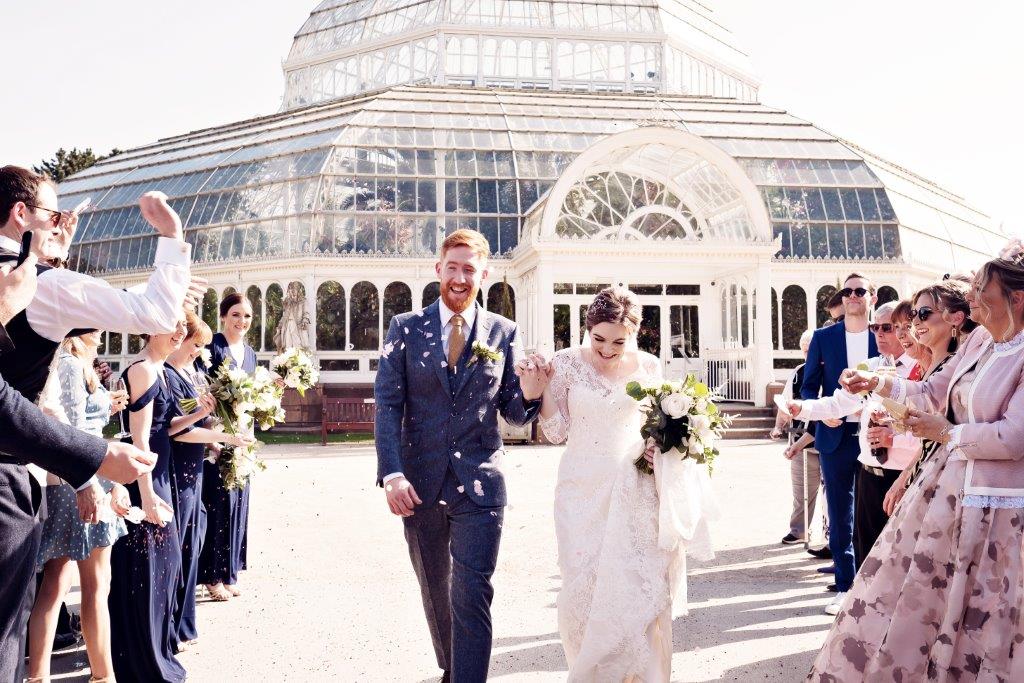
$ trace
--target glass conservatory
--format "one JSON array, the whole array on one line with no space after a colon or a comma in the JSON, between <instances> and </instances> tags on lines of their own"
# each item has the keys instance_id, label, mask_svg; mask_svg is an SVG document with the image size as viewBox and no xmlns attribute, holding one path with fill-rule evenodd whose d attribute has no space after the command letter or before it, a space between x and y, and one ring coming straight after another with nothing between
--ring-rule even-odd
<instances>
[{"instance_id":1,"label":"glass conservatory","mask_svg":"<svg viewBox=\"0 0 1024 683\"><path fill-rule=\"evenodd\" d=\"M137 197L146 190L163 190L183 218L198 273L211 281L202 312L216 328L216 303L229 291L245 292L257 314L250 341L264 360L273 354L287 298L302 302L304 332L329 384L367 388L372 382L383 336L393 315L430 303L439 295L433 267L440 239L457 228L471 227L485 234L495 255L480 303L520 322L529 346L550 352L580 342L581 310L602 284L628 283L645 302L641 347L661 357L669 373L690 369L725 387L732 399L763 403L765 384L800 357L796 343L804 329L821 324L824 304L846 272L860 271L881 286L881 298L895 298L946 272L969 269L993 255L1006 240L987 217L944 189L784 111L759 103L746 60L705 6L685 1L576 3L506 0L442 2L355 1L322 3L299 32L284 68L287 80L283 111L264 117L192 132L127 151L67 179L60 187L62 208L91 196L94 207L81 221L70 265L127 286L141 280L151 265L156 241L137 209ZM139 340L109 334L103 350L110 361L124 362Z\"/></svg>"}]
</instances>

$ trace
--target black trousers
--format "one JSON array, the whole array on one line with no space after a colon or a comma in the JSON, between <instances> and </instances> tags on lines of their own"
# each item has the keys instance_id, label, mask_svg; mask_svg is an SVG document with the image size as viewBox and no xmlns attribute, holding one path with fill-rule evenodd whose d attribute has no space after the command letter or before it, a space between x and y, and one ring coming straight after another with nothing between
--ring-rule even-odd
<instances>
[{"instance_id":1,"label":"black trousers","mask_svg":"<svg viewBox=\"0 0 1024 683\"><path fill-rule=\"evenodd\" d=\"M890 518L882 509L885 495L901 473L901 470L883 469L882 476L869 471L861 465L858 472L856 488L856 500L854 512L854 545L855 563L858 571Z\"/></svg>"},{"instance_id":2,"label":"black trousers","mask_svg":"<svg viewBox=\"0 0 1024 683\"><path fill-rule=\"evenodd\" d=\"M34 574L42 530L37 517L42 505L41 489L25 466L0 462L0 683L18 682L22 680L28 619L35 592Z\"/></svg>"}]
</instances>

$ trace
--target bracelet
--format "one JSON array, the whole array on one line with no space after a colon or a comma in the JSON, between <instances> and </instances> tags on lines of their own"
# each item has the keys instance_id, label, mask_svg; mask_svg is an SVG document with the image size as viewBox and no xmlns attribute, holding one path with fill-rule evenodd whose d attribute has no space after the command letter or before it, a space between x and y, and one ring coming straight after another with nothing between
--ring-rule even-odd
<instances>
[{"instance_id":1,"label":"bracelet","mask_svg":"<svg viewBox=\"0 0 1024 683\"><path fill-rule=\"evenodd\" d=\"M940 432L939 436L937 441L942 444L947 444L951 439L951 433L955 425L947 424Z\"/></svg>"}]
</instances>

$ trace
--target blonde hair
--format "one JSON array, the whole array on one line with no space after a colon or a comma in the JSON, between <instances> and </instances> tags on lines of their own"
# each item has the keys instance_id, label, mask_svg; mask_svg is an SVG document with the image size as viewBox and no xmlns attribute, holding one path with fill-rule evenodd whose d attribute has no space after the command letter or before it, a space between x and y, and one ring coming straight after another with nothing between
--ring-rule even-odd
<instances>
[{"instance_id":1,"label":"blonde hair","mask_svg":"<svg viewBox=\"0 0 1024 683\"><path fill-rule=\"evenodd\" d=\"M486 237L481 233L475 230L467 229L458 229L446 237L441 246L440 252L440 256L442 260L450 249L460 246L467 246L472 250L473 254L480 257L486 261L490 255L490 246Z\"/></svg>"},{"instance_id":2,"label":"blonde hair","mask_svg":"<svg viewBox=\"0 0 1024 683\"><path fill-rule=\"evenodd\" d=\"M66 338L61 345L62 349L80 361L87 389L90 394L94 393L100 384L100 379L93 365L93 360L94 356L88 349L80 336Z\"/></svg>"},{"instance_id":3,"label":"blonde hair","mask_svg":"<svg viewBox=\"0 0 1024 683\"><path fill-rule=\"evenodd\" d=\"M195 311L190 308L185 308L186 340L194 339L200 344L205 346L211 342L213 337L213 332L207 323L201 319Z\"/></svg>"}]
</instances>

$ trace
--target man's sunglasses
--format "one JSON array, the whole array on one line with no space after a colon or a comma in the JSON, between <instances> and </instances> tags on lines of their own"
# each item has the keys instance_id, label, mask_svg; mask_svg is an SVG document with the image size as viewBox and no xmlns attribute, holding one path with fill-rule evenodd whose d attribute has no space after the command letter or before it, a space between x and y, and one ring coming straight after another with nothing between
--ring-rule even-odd
<instances>
[{"instance_id":1,"label":"man's sunglasses","mask_svg":"<svg viewBox=\"0 0 1024 683\"><path fill-rule=\"evenodd\" d=\"M863 298L867 295L869 290L862 287L856 288L845 288L839 291L843 298L850 298L851 296L855 296L859 298Z\"/></svg>"},{"instance_id":2,"label":"man's sunglasses","mask_svg":"<svg viewBox=\"0 0 1024 683\"><path fill-rule=\"evenodd\" d=\"M910 319L913 320L917 319L925 323L931 315L932 315L938 312L930 307L925 306L917 309L912 309L910 312Z\"/></svg>"},{"instance_id":3,"label":"man's sunglasses","mask_svg":"<svg viewBox=\"0 0 1024 683\"><path fill-rule=\"evenodd\" d=\"M879 332L888 334L893 332L895 328L894 324L888 323L884 323L880 324L876 323L877 324L870 324L869 327L870 331L877 334Z\"/></svg>"},{"instance_id":4,"label":"man's sunglasses","mask_svg":"<svg viewBox=\"0 0 1024 683\"><path fill-rule=\"evenodd\" d=\"M48 222L55 228L59 226L66 213L52 210L37 205L29 204L25 204L30 208L43 211L49 214Z\"/></svg>"}]
</instances>

